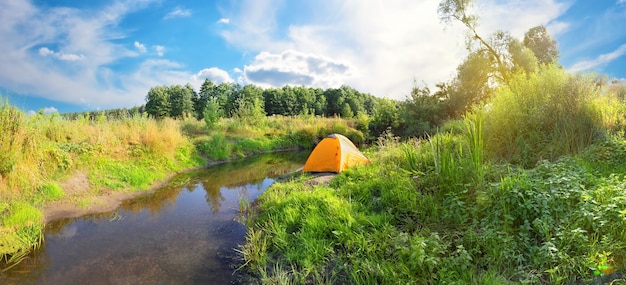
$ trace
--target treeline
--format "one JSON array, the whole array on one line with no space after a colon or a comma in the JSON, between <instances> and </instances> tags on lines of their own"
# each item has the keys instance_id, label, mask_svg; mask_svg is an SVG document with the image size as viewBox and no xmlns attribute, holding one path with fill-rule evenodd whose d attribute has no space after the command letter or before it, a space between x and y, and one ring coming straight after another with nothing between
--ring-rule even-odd
<instances>
[{"instance_id":1,"label":"treeline","mask_svg":"<svg viewBox=\"0 0 626 285\"><path fill-rule=\"evenodd\" d=\"M145 106L136 106L129 109L128 108L110 109L98 111L79 112L75 112L67 113L60 114L63 118L71 120L80 120L82 119L91 121L100 119L101 120L105 119L108 120L116 120L128 118L140 115L145 113Z\"/></svg>"},{"instance_id":2,"label":"treeline","mask_svg":"<svg viewBox=\"0 0 626 285\"><path fill-rule=\"evenodd\" d=\"M285 86L281 88L273 88L263 89L252 84L242 86L234 83L222 83L218 85L206 79L197 93L190 84L185 85L159 86L151 88L146 97L145 111L154 118L161 118L165 117L182 118L186 116L193 116L198 119L203 119L207 110L218 111L222 117L235 117L243 109L253 109L265 115L280 115L289 116L304 115L354 117L363 114L371 116L374 112L377 98L369 94L360 92L348 86L343 86L337 89L331 88L325 90L301 86Z\"/></svg>"}]
</instances>

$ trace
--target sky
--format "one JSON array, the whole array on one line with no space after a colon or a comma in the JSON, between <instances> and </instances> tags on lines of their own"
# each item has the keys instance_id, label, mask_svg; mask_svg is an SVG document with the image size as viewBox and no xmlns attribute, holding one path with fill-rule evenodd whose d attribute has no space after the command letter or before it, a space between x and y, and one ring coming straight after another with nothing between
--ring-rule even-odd
<instances>
[{"instance_id":1,"label":"sky","mask_svg":"<svg viewBox=\"0 0 626 285\"><path fill-rule=\"evenodd\" d=\"M254 84L263 88L301 85L326 89L346 85L378 97L405 100L415 83L433 87L436 83L450 81L456 73L456 68L468 54L465 48L465 29L458 23L442 24L437 13L438 0L230 0L197 0L181 1L153 0L94 0L84 1L62 0L7 0L0 3L0 96L26 112L77 112L131 107L145 104L145 96L151 87L191 84L197 91L205 79L218 83ZM479 17L478 33L486 37L498 30L504 30L520 40L530 28L543 24L557 42L560 53L559 63L573 73L595 72L622 81L626 76L626 0L476 0L474 9Z\"/></svg>"}]
</instances>

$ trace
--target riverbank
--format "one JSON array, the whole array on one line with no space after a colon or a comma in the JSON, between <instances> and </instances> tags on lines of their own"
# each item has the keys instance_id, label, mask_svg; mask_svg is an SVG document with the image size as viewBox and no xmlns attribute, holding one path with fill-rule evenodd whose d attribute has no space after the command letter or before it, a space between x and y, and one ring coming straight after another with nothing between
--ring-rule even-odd
<instances>
[{"instance_id":1,"label":"riverbank","mask_svg":"<svg viewBox=\"0 0 626 285\"><path fill-rule=\"evenodd\" d=\"M357 139L364 137L350 125L350 121L338 118L321 118L310 116L299 118L274 117L256 120L253 125L243 124L237 120L222 118L209 129L204 122L193 119L181 120L166 119L155 120L142 115L108 120L103 114L94 118L89 116L67 119L55 114L50 115L40 114L28 116L9 104L0 104L0 128L3 134L0 140L0 259L12 263L21 259L31 249L40 246L45 223L58 219L112 211L124 200L149 193L168 181L172 175L198 167L225 162L260 153L299 148L308 148L321 138L332 132L348 133Z\"/></svg>"},{"instance_id":2,"label":"riverbank","mask_svg":"<svg viewBox=\"0 0 626 285\"><path fill-rule=\"evenodd\" d=\"M150 194L167 183L175 174L168 175L166 179L155 184L147 190L139 191L112 191L106 189L95 194L91 185L90 185L87 173L78 171L68 179L59 185L65 193L65 199L47 202L42 207L43 219L45 224L55 220L67 218L75 218L91 214L103 213L113 211L124 201L142 195L146 195ZM197 169L192 167L190 170Z\"/></svg>"},{"instance_id":3,"label":"riverbank","mask_svg":"<svg viewBox=\"0 0 626 285\"><path fill-rule=\"evenodd\" d=\"M240 249L245 264L242 269L251 274L254 284L409 284L418 279L426 283L533 284L601 284L623 280L626 267L623 234L626 224L623 211L626 207L626 164L626 141L621 137L613 137L593 145L578 155L565 156L555 162L541 161L535 168L527 169L509 165L487 164L471 166L471 151L458 152L454 157L457 175L451 176L438 167L451 151L462 144L463 137L448 137L448 142L436 137L430 142L388 142L380 148L364 150L373 163L346 171L325 183L318 183L309 176L294 177L273 185L259 197L247 222L248 229L247 242ZM443 144L439 149L431 147L437 140Z\"/></svg>"}]
</instances>

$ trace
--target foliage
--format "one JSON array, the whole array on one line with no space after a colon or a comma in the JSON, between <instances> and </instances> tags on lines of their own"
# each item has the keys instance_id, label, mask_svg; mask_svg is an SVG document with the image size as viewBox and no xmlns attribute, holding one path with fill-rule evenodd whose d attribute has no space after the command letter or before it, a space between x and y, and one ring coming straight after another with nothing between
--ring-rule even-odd
<instances>
[{"instance_id":1,"label":"foliage","mask_svg":"<svg viewBox=\"0 0 626 285\"><path fill-rule=\"evenodd\" d=\"M215 127L219 121L220 118L223 117L223 111L220 107L218 103L215 99L208 99L206 103L206 107L203 111L202 116L206 124L206 129L209 130Z\"/></svg>"},{"instance_id":2,"label":"foliage","mask_svg":"<svg viewBox=\"0 0 626 285\"><path fill-rule=\"evenodd\" d=\"M369 127L369 131L373 136L377 137L388 129L395 131L399 128L400 124L399 112L399 108L398 103L390 99L380 99L377 105L371 122Z\"/></svg>"},{"instance_id":3,"label":"foliage","mask_svg":"<svg viewBox=\"0 0 626 285\"><path fill-rule=\"evenodd\" d=\"M19 154L22 150L22 144L21 140L23 136L22 124L24 115L16 108L8 104L8 101L0 104L0 132L2 135L0 138L0 176L6 176L14 170Z\"/></svg>"},{"instance_id":4,"label":"foliage","mask_svg":"<svg viewBox=\"0 0 626 285\"><path fill-rule=\"evenodd\" d=\"M594 82L589 77L568 74L556 66L544 66L536 73L528 75L518 73L514 76L509 85L500 88L486 110L485 133L487 153L493 158L507 161L527 167L532 167L539 161L543 159L554 160L560 156L579 152L591 144L595 136L603 130L600 110L593 108L592 99L597 95Z\"/></svg>"},{"instance_id":5,"label":"foliage","mask_svg":"<svg viewBox=\"0 0 626 285\"><path fill-rule=\"evenodd\" d=\"M557 44L555 40L549 35L544 25L540 25L534 27L530 29L525 33L523 42L525 46L529 48L533 53L538 60L539 64L551 64L556 63L559 56L559 52L557 48Z\"/></svg>"},{"instance_id":6,"label":"foliage","mask_svg":"<svg viewBox=\"0 0 626 285\"><path fill-rule=\"evenodd\" d=\"M379 99L369 94L365 94L345 85L336 89L330 88L326 90L301 86L294 87L287 85L281 88L273 88L263 89L252 84L242 85L230 83L223 83L216 85L206 78L197 94L190 85L159 86L151 88L146 97L146 106L137 111L144 111L150 116L156 118L163 118L170 117L182 119L192 114L196 119L206 119L207 127L212 128L217 122L219 118L235 118L241 120L247 125L262 124L265 116L279 115L288 116L310 115L323 116L339 116L345 118L359 118L363 119L374 115L379 105L384 109L387 105L396 103L388 99ZM393 109L379 111L378 113L391 112L389 114L397 117L397 111ZM369 135L368 130L361 125L361 131ZM90 119L92 114L86 114ZM392 124L398 124L396 119ZM379 134L373 133L374 137Z\"/></svg>"},{"instance_id":7,"label":"foliage","mask_svg":"<svg viewBox=\"0 0 626 285\"><path fill-rule=\"evenodd\" d=\"M444 93L440 92L431 93L430 89L426 86L422 87L414 86L411 92L411 96L401 103L398 113L401 118L401 123L399 125L390 125L393 131L405 137L416 137L420 138L436 132L436 129L448 118L447 109L449 104L446 100ZM443 85L437 85L440 89L446 87Z\"/></svg>"},{"instance_id":8,"label":"foliage","mask_svg":"<svg viewBox=\"0 0 626 285\"><path fill-rule=\"evenodd\" d=\"M623 148L624 140L616 137L601 148L590 148L583 156L563 157L555 162L541 161L536 168L528 170L509 165L490 165L481 160L481 123L484 118L476 114L465 118L466 130L463 135L437 134L430 138L430 142L416 141L398 144L389 139L379 151L369 154L373 164L351 169L340 174L327 185L306 186L307 176L271 186L258 200L258 211L248 219L249 232L246 243L239 249L245 262L244 269L257 276L262 284L281 282L296 284L412 284L416 282L428 284L505 284L509 283L556 284L603 282L620 277L610 273L614 270L620 272L626 268L626 243L623 239L626 179L622 168L607 168L601 172L594 171L603 162L609 148ZM622 161L620 152L609 161Z\"/></svg>"}]
</instances>

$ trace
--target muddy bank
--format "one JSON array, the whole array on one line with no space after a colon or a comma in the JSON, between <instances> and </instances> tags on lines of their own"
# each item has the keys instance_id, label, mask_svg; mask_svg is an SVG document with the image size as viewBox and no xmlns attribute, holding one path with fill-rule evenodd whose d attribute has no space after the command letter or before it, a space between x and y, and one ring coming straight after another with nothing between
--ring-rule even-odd
<instances>
[{"instance_id":1,"label":"muddy bank","mask_svg":"<svg viewBox=\"0 0 626 285\"><path fill-rule=\"evenodd\" d=\"M113 191L109 189L105 189L97 192L89 182L87 172L78 171L65 181L61 182L60 185L66 196L61 200L49 202L44 205L42 210L44 218L44 224L58 219L79 217L90 214L103 213L114 211L123 201L129 199L142 195L151 193L164 185L175 175L180 173L173 173L149 189L145 190L127 191L122 190L118 191Z\"/></svg>"}]
</instances>

